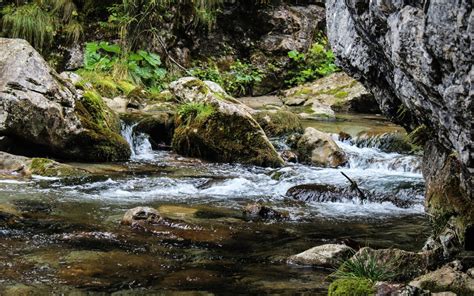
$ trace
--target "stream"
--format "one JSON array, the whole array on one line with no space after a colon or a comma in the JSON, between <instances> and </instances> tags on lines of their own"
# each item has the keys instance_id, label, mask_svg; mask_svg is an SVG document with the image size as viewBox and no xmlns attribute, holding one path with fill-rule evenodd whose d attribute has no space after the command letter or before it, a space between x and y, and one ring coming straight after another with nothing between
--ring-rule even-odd
<instances>
[{"instance_id":1,"label":"stream","mask_svg":"<svg viewBox=\"0 0 474 296\"><path fill-rule=\"evenodd\" d=\"M398 247L408 250L420 249L429 233L428 222L423 209L424 183L421 174L421 156L383 152L374 137L383 133L404 132L381 117L346 116L336 123L308 122L304 124L334 134L335 141L349 156L348 164L343 168L333 169L290 163L279 169L264 168L234 164L214 164L177 155L169 151L153 151L146 135L133 134L133 126L124 126L123 135L134 151L129 163L115 165L127 168L85 178L61 179L38 177L24 181L0 180L0 207L13 206L22 212L24 219L17 223L0 223L0 295L31 289L59 294L98 295L114 293L121 295L151 294L156 295L237 295L287 294L326 295L331 270L292 266L286 263L287 257L318 245L349 239L374 248ZM346 189L349 185L341 170L357 182L373 198L361 202L356 194L332 202L300 201L285 197L287 190L296 185L318 183ZM138 231L119 224L125 211L137 206L155 207L168 220L156 231ZM256 201L261 202L276 210L288 213L287 220L252 219L242 213L245 206ZM284 139L271 139L279 151L287 148ZM353 140L339 140L336 134L343 131L351 135ZM361 131L371 135L368 142L356 141ZM106 164L90 165L105 168Z\"/></svg>"}]
</instances>

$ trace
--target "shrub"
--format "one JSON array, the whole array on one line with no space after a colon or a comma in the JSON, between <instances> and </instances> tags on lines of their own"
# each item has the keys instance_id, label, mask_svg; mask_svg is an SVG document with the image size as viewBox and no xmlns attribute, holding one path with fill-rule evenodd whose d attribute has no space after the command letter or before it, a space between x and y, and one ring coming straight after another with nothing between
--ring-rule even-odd
<instances>
[{"instance_id":1,"label":"shrub","mask_svg":"<svg viewBox=\"0 0 474 296\"><path fill-rule=\"evenodd\" d=\"M6 5L1 11L2 19L1 23L2 31L2 36L25 39L31 43L33 47L40 51L44 51L48 49L56 38L63 38L70 42L77 42L83 34L82 26L78 20L78 15L76 7L72 0L36 0L26 3L15 0L14 4Z\"/></svg>"},{"instance_id":2,"label":"shrub","mask_svg":"<svg viewBox=\"0 0 474 296\"><path fill-rule=\"evenodd\" d=\"M199 63L189 71L194 76L202 80L210 80L220 85L229 93L235 96L251 95L254 87L257 83L261 82L263 75L262 71L253 65L239 60L235 61L230 65L228 70L220 70L216 63L211 60L204 63Z\"/></svg>"},{"instance_id":3,"label":"shrub","mask_svg":"<svg viewBox=\"0 0 474 296\"><path fill-rule=\"evenodd\" d=\"M289 86L299 85L307 82L312 81L335 72L340 71L335 64L335 57L328 44L327 38L320 36L307 53L301 53L295 50L288 52L288 56L290 60L290 69L287 76L286 83Z\"/></svg>"}]
</instances>

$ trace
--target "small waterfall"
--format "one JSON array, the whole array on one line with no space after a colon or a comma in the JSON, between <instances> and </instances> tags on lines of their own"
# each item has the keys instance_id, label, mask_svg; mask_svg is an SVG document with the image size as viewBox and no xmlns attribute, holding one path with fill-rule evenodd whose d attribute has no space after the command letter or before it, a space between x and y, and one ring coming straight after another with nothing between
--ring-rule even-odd
<instances>
[{"instance_id":1,"label":"small waterfall","mask_svg":"<svg viewBox=\"0 0 474 296\"><path fill-rule=\"evenodd\" d=\"M138 133L134 132L134 129L137 124L136 123L131 125L126 123L122 122L121 134L129 144L132 153L131 158L133 160L148 160L153 159L154 155L151 143L150 143L148 135L142 133Z\"/></svg>"},{"instance_id":2,"label":"small waterfall","mask_svg":"<svg viewBox=\"0 0 474 296\"><path fill-rule=\"evenodd\" d=\"M361 141L357 138L350 140L346 140L342 141L338 139L337 135L332 136L337 144L345 151L348 156L348 167L355 169L371 169L421 174L421 157L416 155L410 155L393 152L385 152L381 150L381 145L380 136L368 137L364 137L363 145L361 145Z\"/></svg>"}]
</instances>

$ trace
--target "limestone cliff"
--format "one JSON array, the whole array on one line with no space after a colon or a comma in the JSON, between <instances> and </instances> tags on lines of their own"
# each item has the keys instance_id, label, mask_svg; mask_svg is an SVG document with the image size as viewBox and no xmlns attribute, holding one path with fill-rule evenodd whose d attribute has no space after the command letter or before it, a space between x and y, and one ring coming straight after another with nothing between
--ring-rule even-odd
<instances>
[{"instance_id":1,"label":"limestone cliff","mask_svg":"<svg viewBox=\"0 0 474 296\"><path fill-rule=\"evenodd\" d=\"M472 78L474 73L472 49L472 38L474 30L474 19L471 0L428 0L420 1L398 0L327 0L326 5L327 26L329 38L340 66L361 82L373 92L383 112L393 120L412 130L422 125L426 126L432 140L426 147L427 159L437 158L443 162L454 157L459 164L457 169L442 169L447 164L434 161L426 161L424 170L427 183L427 207L437 218L444 221L450 216L459 217L462 221L464 234L472 238L472 230L467 225L472 225L474 203L473 198L473 176L474 170ZM447 171L459 181L457 190L452 191L453 179L440 176ZM438 184L444 181L452 180L450 184ZM451 210L453 204L458 205L458 209ZM449 211L438 210L443 207ZM427 166L437 163L435 167Z\"/></svg>"}]
</instances>

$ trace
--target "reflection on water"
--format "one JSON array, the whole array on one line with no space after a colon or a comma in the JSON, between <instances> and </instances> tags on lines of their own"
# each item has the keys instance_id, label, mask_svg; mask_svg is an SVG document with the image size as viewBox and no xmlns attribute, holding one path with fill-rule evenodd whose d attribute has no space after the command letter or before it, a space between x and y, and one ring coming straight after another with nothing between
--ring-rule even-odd
<instances>
[{"instance_id":1,"label":"reflection on water","mask_svg":"<svg viewBox=\"0 0 474 296\"><path fill-rule=\"evenodd\" d=\"M195 291L192 295L225 294L291 294L326 295L328 270L295 267L286 265L286 257L317 245L351 239L362 245L374 247L398 247L410 250L419 249L428 235L428 228L422 207L423 183L419 168L420 160L417 156L385 153L374 147L358 147L349 142L337 142L351 159L346 167L338 169L322 169L299 164L291 164L279 169L258 168L249 166L205 163L163 151L152 151L147 138L142 135L134 135L130 127L124 127L124 134L134 150L132 161L126 165L130 170L81 179L37 179L22 182L5 180L0 182L0 264L0 294L16 295L29 289L39 292L67 293L128 291L131 295L158 292L171 295L175 291ZM388 199L375 199L361 203L356 196L325 203L295 201L286 197L287 190L295 185L317 183L346 188L349 184L339 171L345 171L361 188L375 197L389 194L398 200L410 201L410 207L399 207ZM139 205L157 208L166 221L151 232L133 230L118 223L126 210ZM252 220L241 211L247 204L256 200L264 202L275 209L288 212L290 219L283 221Z\"/></svg>"}]
</instances>

